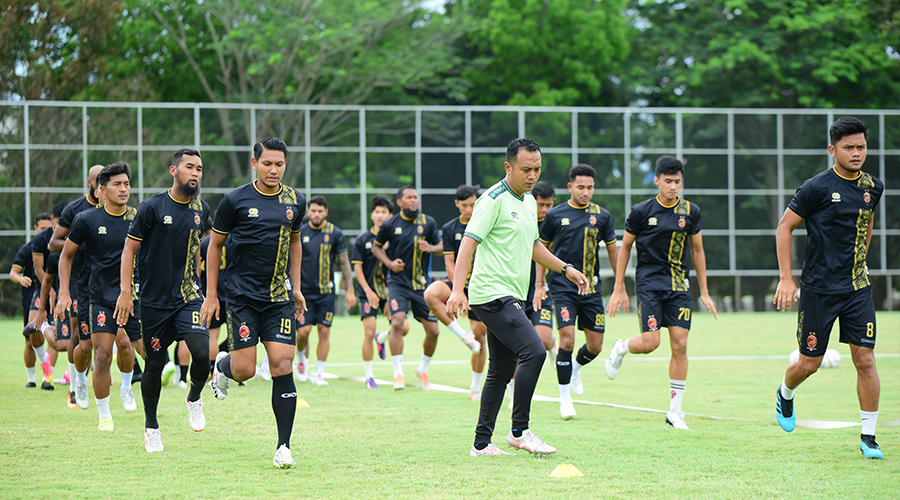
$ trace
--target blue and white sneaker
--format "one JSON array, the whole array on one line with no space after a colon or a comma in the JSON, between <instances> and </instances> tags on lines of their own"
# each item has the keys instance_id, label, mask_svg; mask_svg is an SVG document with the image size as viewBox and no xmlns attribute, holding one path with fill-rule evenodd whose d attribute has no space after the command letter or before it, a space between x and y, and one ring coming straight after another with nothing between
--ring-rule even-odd
<instances>
[{"instance_id":1,"label":"blue and white sneaker","mask_svg":"<svg viewBox=\"0 0 900 500\"><path fill-rule=\"evenodd\" d=\"M874 435L869 435L861 434L861 439L860 450L865 458L874 459L882 459L884 456L877 443L876 443Z\"/></svg>"},{"instance_id":2,"label":"blue and white sneaker","mask_svg":"<svg viewBox=\"0 0 900 500\"><path fill-rule=\"evenodd\" d=\"M781 393L781 387L780 384L776 392L776 417L779 424L782 429L787 432L790 432L794 430L796 426L796 418L793 411L793 400L789 400L784 398Z\"/></svg>"}]
</instances>

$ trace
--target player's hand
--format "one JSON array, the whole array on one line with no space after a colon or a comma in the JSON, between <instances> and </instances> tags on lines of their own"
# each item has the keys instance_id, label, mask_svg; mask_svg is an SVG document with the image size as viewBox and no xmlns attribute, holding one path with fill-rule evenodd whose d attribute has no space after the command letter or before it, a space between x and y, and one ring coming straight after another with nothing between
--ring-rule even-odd
<instances>
[{"instance_id":1,"label":"player's hand","mask_svg":"<svg viewBox=\"0 0 900 500\"><path fill-rule=\"evenodd\" d=\"M462 316L466 316L469 309L468 301L462 289L457 289L455 287L446 303L446 312L450 319L454 320Z\"/></svg>"},{"instance_id":2,"label":"player's hand","mask_svg":"<svg viewBox=\"0 0 900 500\"><path fill-rule=\"evenodd\" d=\"M65 319L66 311L70 309L72 302L68 291L61 290L57 300L56 306L54 310L54 316L57 320L61 321Z\"/></svg>"},{"instance_id":3,"label":"player's hand","mask_svg":"<svg viewBox=\"0 0 900 500\"><path fill-rule=\"evenodd\" d=\"M133 316L134 304L130 292L121 292L116 303L116 308L114 312L114 318L119 326L124 326L128 321L131 316Z\"/></svg>"},{"instance_id":4,"label":"player's hand","mask_svg":"<svg viewBox=\"0 0 900 500\"><path fill-rule=\"evenodd\" d=\"M627 294L624 289L614 289L607 306L607 313L611 318L615 317L616 312L621 309L623 313L628 313L629 301Z\"/></svg>"},{"instance_id":5,"label":"player's hand","mask_svg":"<svg viewBox=\"0 0 900 500\"><path fill-rule=\"evenodd\" d=\"M790 279L781 279L777 286L773 303L775 304L776 310L786 311L792 307L792 302L797 302L797 288L792 278Z\"/></svg>"},{"instance_id":6,"label":"player's hand","mask_svg":"<svg viewBox=\"0 0 900 500\"><path fill-rule=\"evenodd\" d=\"M388 265L390 270L395 273L401 273L405 267L405 262L401 259L397 258Z\"/></svg>"},{"instance_id":7,"label":"player's hand","mask_svg":"<svg viewBox=\"0 0 900 500\"><path fill-rule=\"evenodd\" d=\"M31 278L27 276L21 276L20 279L21 279L20 284L23 288L27 288L31 286L32 282Z\"/></svg>"},{"instance_id":8,"label":"player's hand","mask_svg":"<svg viewBox=\"0 0 900 500\"><path fill-rule=\"evenodd\" d=\"M200 312L200 325L208 329L212 317L215 317L218 321L220 310L218 296L208 296L204 300Z\"/></svg>"},{"instance_id":9,"label":"player's hand","mask_svg":"<svg viewBox=\"0 0 900 500\"><path fill-rule=\"evenodd\" d=\"M356 295L349 290L345 292L345 304L348 310L352 308L357 302Z\"/></svg>"},{"instance_id":10,"label":"player's hand","mask_svg":"<svg viewBox=\"0 0 900 500\"><path fill-rule=\"evenodd\" d=\"M431 246L429 242L423 239L421 239L417 241L418 247L419 250L423 252L430 252Z\"/></svg>"},{"instance_id":11,"label":"player's hand","mask_svg":"<svg viewBox=\"0 0 900 500\"><path fill-rule=\"evenodd\" d=\"M295 288L292 293L295 303L295 316L299 322L302 314L307 311L306 303L305 298L299 289Z\"/></svg>"},{"instance_id":12,"label":"player's hand","mask_svg":"<svg viewBox=\"0 0 900 500\"><path fill-rule=\"evenodd\" d=\"M578 286L578 295L584 295L588 293L590 283L587 277L582 273L573 267L571 266L566 269L565 277Z\"/></svg>"},{"instance_id":13,"label":"player's hand","mask_svg":"<svg viewBox=\"0 0 900 500\"><path fill-rule=\"evenodd\" d=\"M371 308L376 308L379 306L380 300L376 292L370 290L366 292L366 299Z\"/></svg>"},{"instance_id":14,"label":"player's hand","mask_svg":"<svg viewBox=\"0 0 900 500\"><path fill-rule=\"evenodd\" d=\"M47 319L47 315L46 311L44 307L40 307L37 312L37 314L34 320L34 326L35 330L40 331L40 328Z\"/></svg>"},{"instance_id":15,"label":"player's hand","mask_svg":"<svg viewBox=\"0 0 900 500\"><path fill-rule=\"evenodd\" d=\"M532 306L534 311L538 311L541 309L544 296L543 298L544 293L543 286L536 283L535 286L535 291L533 299Z\"/></svg>"},{"instance_id":16,"label":"player's hand","mask_svg":"<svg viewBox=\"0 0 900 500\"><path fill-rule=\"evenodd\" d=\"M706 307L708 311L712 312L714 316L714 319L718 320L717 311L714 303L708 294L701 294L700 300L705 307Z\"/></svg>"}]
</instances>

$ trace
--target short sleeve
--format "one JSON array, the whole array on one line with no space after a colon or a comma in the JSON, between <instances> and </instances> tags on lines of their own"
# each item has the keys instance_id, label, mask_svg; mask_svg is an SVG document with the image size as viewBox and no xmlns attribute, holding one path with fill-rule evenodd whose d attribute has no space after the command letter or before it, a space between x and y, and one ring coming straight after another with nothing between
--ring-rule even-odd
<instances>
[{"instance_id":1,"label":"short sleeve","mask_svg":"<svg viewBox=\"0 0 900 500\"><path fill-rule=\"evenodd\" d=\"M362 253L364 249L365 241L364 243L365 238L364 235L359 235L356 239L352 248L351 257L351 263L363 263Z\"/></svg>"},{"instance_id":2,"label":"short sleeve","mask_svg":"<svg viewBox=\"0 0 900 500\"><path fill-rule=\"evenodd\" d=\"M614 243L617 239L615 231L614 223L611 214L607 211L603 209L601 216L603 220L602 223L603 230L602 231L602 236L604 243L608 245Z\"/></svg>"},{"instance_id":3,"label":"short sleeve","mask_svg":"<svg viewBox=\"0 0 900 500\"><path fill-rule=\"evenodd\" d=\"M136 214L128 233L129 238L139 241L143 241L151 232L157 221L156 209L148 201L143 203L138 206Z\"/></svg>"},{"instance_id":4,"label":"short sleeve","mask_svg":"<svg viewBox=\"0 0 900 500\"><path fill-rule=\"evenodd\" d=\"M693 220L691 229L690 234L696 234L702 231L702 227L701 222L701 211L699 205L693 204L692 202L691 206L692 218ZM696 212L696 214L693 213Z\"/></svg>"},{"instance_id":5,"label":"short sleeve","mask_svg":"<svg viewBox=\"0 0 900 500\"><path fill-rule=\"evenodd\" d=\"M480 243L488 236L497 219L500 203L489 195L487 196L480 196L477 200L474 207L472 216L466 228L465 235L474 239Z\"/></svg>"},{"instance_id":6,"label":"short sleeve","mask_svg":"<svg viewBox=\"0 0 900 500\"><path fill-rule=\"evenodd\" d=\"M27 265L30 260L31 262L32 256L27 251L27 245L23 245L18 251L12 266L18 267L20 271L24 269Z\"/></svg>"},{"instance_id":7,"label":"short sleeve","mask_svg":"<svg viewBox=\"0 0 900 500\"><path fill-rule=\"evenodd\" d=\"M46 264L45 269L45 273L52 276L58 275L60 253L51 253L48 258Z\"/></svg>"},{"instance_id":8,"label":"short sleeve","mask_svg":"<svg viewBox=\"0 0 900 500\"><path fill-rule=\"evenodd\" d=\"M626 232L636 236L640 233L643 225L644 214L639 205L635 205L632 209L627 218L625 228Z\"/></svg>"},{"instance_id":9,"label":"short sleeve","mask_svg":"<svg viewBox=\"0 0 900 500\"><path fill-rule=\"evenodd\" d=\"M382 248L390 239L391 233L393 229L391 224L392 218L384 222L381 226L379 232L376 236L375 240L375 244Z\"/></svg>"},{"instance_id":10,"label":"short sleeve","mask_svg":"<svg viewBox=\"0 0 900 500\"><path fill-rule=\"evenodd\" d=\"M800 217L805 219L814 212L817 204L817 198L814 186L812 184L810 179L805 182L796 190L795 194L787 207Z\"/></svg>"},{"instance_id":11,"label":"short sleeve","mask_svg":"<svg viewBox=\"0 0 900 500\"><path fill-rule=\"evenodd\" d=\"M442 237L441 231L438 229L437 224L433 219L429 219L429 226L430 226L428 242L434 245L439 245L442 241L441 235Z\"/></svg>"},{"instance_id":12,"label":"short sleeve","mask_svg":"<svg viewBox=\"0 0 900 500\"><path fill-rule=\"evenodd\" d=\"M74 221L76 215L72 203L70 203L64 209L58 222L57 225L66 229L70 229Z\"/></svg>"},{"instance_id":13,"label":"short sleeve","mask_svg":"<svg viewBox=\"0 0 900 500\"><path fill-rule=\"evenodd\" d=\"M443 252L446 256L454 253L453 243L454 239L454 235L451 232L450 224L446 224L442 229L441 232L443 247Z\"/></svg>"},{"instance_id":14,"label":"short sleeve","mask_svg":"<svg viewBox=\"0 0 900 500\"><path fill-rule=\"evenodd\" d=\"M73 243L79 246L83 245L85 243L88 233L85 220L80 212L73 220L69 231L67 237Z\"/></svg>"},{"instance_id":15,"label":"short sleeve","mask_svg":"<svg viewBox=\"0 0 900 500\"><path fill-rule=\"evenodd\" d=\"M231 195L227 194L221 200L216 212L212 230L220 234L225 235L229 234L234 227L237 219L236 209ZM294 218L299 220L299 217Z\"/></svg>"},{"instance_id":16,"label":"short sleeve","mask_svg":"<svg viewBox=\"0 0 900 500\"><path fill-rule=\"evenodd\" d=\"M557 220L555 216L548 213L545 217L543 225L541 227L539 234L539 239L543 242L548 243L552 242L557 229L557 226L555 222Z\"/></svg>"},{"instance_id":17,"label":"short sleeve","mask_svg":"<svg viewBox=\"0 0 900 500\"><path fill-rule=\"evenodd\" d=\"M335 246L336 248L336 253L339 255L348 253L346 246L345 238L341 230L336 228L335 230L336 236L337 241Z\"/></svg>"},{"instance_id":18,"label":"short sleeve","mask_svg":"<svg viewBox=\"0 0 900 500\"><path fill-rule=\"evenodd\" d=\"M303 220L304 208L306 205L306 201L304 196L295 190L297 201L297 205L295 208L297 211L292 223L292 233L300 233L303 224Z\"/></svg>"}]
</instances>

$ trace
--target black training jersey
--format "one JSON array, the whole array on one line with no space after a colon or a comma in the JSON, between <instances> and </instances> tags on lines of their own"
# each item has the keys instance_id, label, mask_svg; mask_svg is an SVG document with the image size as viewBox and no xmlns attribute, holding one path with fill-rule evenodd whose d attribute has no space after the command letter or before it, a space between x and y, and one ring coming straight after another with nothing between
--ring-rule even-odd
<instances>
[{"instance_id":1,"label":"black training jersey","mask_svg":"<svg viewBox=\"0 0 900 500\"><path fill-rule=\"evenodd\" d=\"M564 262L571 264L589 278L588 293L596 293L600 288L598 253L601 243L606 245L615 243L616 237L613 221L609 212L595 203L590 203L585 207L576 207L569 201L551 208L547 213L540 231L540 238L543 243L550 245L552 253ZM548 282L552 290L577 292L577 286L558 272L550 271L548 275Z\"/></svg>"},{"instance_id":2,"label":"black training jersey","mask_svg":"<svg viewBox=\"0 0 900 500\"><path fill-rule=\"evenodd\" d=\"M536 263L532 258L531 265L530 280L527 295L526 302L526 306L532 304L535 292L536 270ZM543 228L543 224L545 219L539 219L537 222L539 235Z\"/></svg>"},{"instance_id":3,"label":"black training jersey","mask_svg":"<svg viewBox=\"0 0 900 500\"><path fill-rule=\"evenodd\" d=\"M209 215L209 205L197 197L184 203L174 200L167 190L144 200L139 207L127 236L141 243L137 265L141 272L139 287L141 303L150 307L162 309L172 308L193 300L201 300L199 280L195 271L195 256L199 248L200 235L204 232L204 225Z\"/></svg>"},{"instance_id":4,"label":"black training jersey","mask_svg":"<svg viewBox=\"0 0 900 500\"><path fill-rule=\"evenodd\" d=\"M137 210L129 206L124 207L125 211L120 214L111 214L105 206L97 210L87 210L78 214L75 218L68 233L68 239L85 251L85 260L88 266L90 300L97 302L116 302L120 293L120 273L123 248ZM138 288L134 285L139 282L140 276L135 268L131 286L133 300L138 300ZM88 297L78 297L83 300Z\"/></svg>"},{"instance_id":5,"label":"black training jersey","mask_svg":"<svg viewBox=\"0 0 900 500\"><path fill-rule=\"evenodd\" d=\"M864 172L854 179L843 178L832 168L804 181L787 207L806 221L807 237L806 254L801 276L802 288L821 294L837 294L860 289L870 285L866 263L866 238L869 220L884 191L884 184L878 179Z\"/></svg>"},{"instance_id":6,"label":"black training jersey","mask_svg":"<svg viewBox=\"0 0 900 500\"><path fill-rule=\"evenodd\" d=\"M467 225L462 223L460 218L458 217L444 224L441 232L443 245L443 255L454 255L454 263L458 256L459 250ZM472 270L474 266L474 253L466 277L466 286L471 276ZM447 276L452 282L453 276Z\"/></svg>"},{"instance_id":7,"label":"black training jersey","mask_svg":"<svg viewBox=\"0 0 900 500\"><path fill-rule=\"evenodd\" d=\"M38 233L37 234L32 241L32 255L42 255L44 259L44 263L42 270L46 272L47 266L47 260L51 252L50 251L48 246L54 230L54 226L43 230Z\"/></svg>"},{"instance_id":8,"label":"black training jersey","mask_svg":"<svg viewBox=\"0 0 900 500\"><path fill-rule=\"evenodd\" d=\"M351 257L351 265L358 263L362 265L363 274L370 288L377 294L380 299L385 300L388 298L385 276L386 266L374 256L371 251L377 234L373 228L356 237L353 247ZM356 288L356 292L359 297L365 295L361 286L357 283Z\"/></svg>"},{"instance_id":9,"label":"black training jersey","mask_svg":"<svg viewBox=\"0 0 900 500\"><path fill-rule=\"evenodd\" d=\"M22 297L29 299L32 297L37 284L37 279L34 270L34 266L32 252L32 242L30 241L19 248L13 263L13 267L18 269L18 272L23 276L28 277L32 280L32 284L28 287L22 287Z\"/></svg>"},{"instance_id":10,"label":"black training jersey","mask_svg":"<svg viewBox=\"0 0 900 500\"><path fill-rule=\"evenodd\" d=\"M207 294L207 267L206 262L210 239L210 236L206 236L201 239L199 250L199 262L201 290L205 297ZM229 255L228 248L228 239L223 247L220 258L219 274L217 284L217 294L221 301L226 297L225 280L225 271L227 267L227 260Z\"/></svg>"},{"instance_id":11,"label":"black training jersey","mask_svg":"<svg viewBox=\"0 0 900 500\"><path fill-rule=\"evenodd\" d=\"M72 267L72 275L70 283L70 290L75 290L72 285L76 286L78 291L85 293L89 293L89 267L85 261L84 249L80 247L74 257ZM82 212L100 206L92 201L87 194L67 204L58 222L58 226L70 230L77 215Z\"/></svg>"},{"instance_id":12,"label":"black training jersey","mask_svg":"<svg viewBox=\"0 0 900 500\"><path fill-rule=\"evenodd\" d=\"M277 193L270 195L263 194L255 187L255 181L239 187L224 196L216 212L213 231L228 236L230 242L228 248L229 255L225 281L225 291L228 298L244 297L266 302L284 302L292 299L289 271L290 243L291 235L300 232L303 212L306 202L304 196L291 187L282 185Z\"/></svg>"},{"instance_id":13,"label":"black training jersey","mask_svg":"<svg viewBox=\"0 0 900 500\"><path fill-rule=\"evenodd\" d=\"M55 292L59 293L59 287L58 270L61 253L54 252L50 253L45 263L45 273L50 276L54 276L51 287Z\"/></svg>"},{"instance_id":14,"label":"black training jersey","mask_svg":"<svg viewBox=\"0 0 900 500\"><path fill-rule=\"evenodd\" d=\"M305 294L334 294L333 277L335 263L340 255L346 255L347 251L342 231L327 220L321 228L314 228L308 223L303 225L301 231L301 240L303 248L301 275L301 291ZM353 277L342 277L347 280Z\"/></svg>"},{"instance_id":15,"label":"black training jersey","mask_svg":"<svg viewBox=\"0 0 900 500\"><path fill-rule=\"evenodd\" d=\"M636 272L636 289L644 291L689 291L689 266L686 261L686 250L689 245L689 236L701 232L700 207L680 197L673 206L663 206L656 197L634 205L626 221L625 231L634 235L638 258Z\"/></svg>"},{"instance_id":16,"label":"black training jersey","mask_svg":"<svg viewBox=\"0 0 900 500\"><path fill-rule=\"evenodd\" d=\"M388 276L387 281L389 285L398 285L417 290L425 290L430 281L429 271L431 264L431 253L420 251L418 244L418 240L424 240L433 245L442 244L435 220L431 217L424 214L419 214L413 219L407 219L401 212L383 223L375 240L375 244L382 248L389 243L385 250L389 260L401 259L405 265L403 271L396 273L388 269Z\"/></svg>"}]
</instances>

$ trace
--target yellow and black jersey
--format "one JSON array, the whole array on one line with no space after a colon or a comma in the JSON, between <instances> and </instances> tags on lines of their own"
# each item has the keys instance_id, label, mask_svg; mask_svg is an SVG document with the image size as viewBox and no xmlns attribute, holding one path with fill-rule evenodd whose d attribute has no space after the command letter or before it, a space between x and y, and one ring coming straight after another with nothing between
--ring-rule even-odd
<instances>
[{"instance_id":1,"label":"yellow and black jersey","mask_svg":"<svg viewBox=\"0 0 900 500\"><path fill-rule=\"evenodd\" d=\"M39 284L34 271L34 266L32 252L32 242L30 241L19 248L13 263L13 267L18 269L20 275L24 277L29 277L33 283L27 287L20 287L22 292L23 304L27 304L32 297L35 289Z\"/></svg>"},{"instance_id":2,"label":"yellow and black jersey","mask_svg":"<svg viewBox=\"0 0 900 500\"><path fill-rule=\"evenodd\" d=\"M321 227L315 228L308 223L303 225L301 231L301 239L303 250L301 269L301 290L304 295L315 294L334 294L334 286L333 277L335 265L338 261L340 255L344 255L348 253L342 231L332 223L325 221ZM353 279L349 275L343 279Z\"/></svg>"},{"instance_id":3,"label":"yellow and black jersey","mask_svg":"<svg viewBox=\"0 0 900 500\"><path fill-rule=\"evenodd\" d=\"M67 238L73 243L79 245L79 250L83 249L89 276L89 297L78 297L83 300L88 298L95 302L116 302L120 292L120 274L122 250L136 213L136 208L126 206L123 213L113 215L104 207L98 210L87 210L78 214L71 225ZM139 288L133 285L140 282L140 275L135 267L132 284L132 298L137 301Z\"/></svg>"},{"instance_id":4,"label":"yellow and black jersey","mask_svg":"<svg viewBox=\"0 0 900 500\"><path fill-rule=\"evenodd\" d=\"M199 264L201 289L204 296L207 296L207 268L206 261L210 239L207 235L201 239L199 250ZM224 300L226 296L225 283L225 273L227 266L227 260L230 254L228 248L230 240L226 239L226 244L222 247L217 285L217 294L220 300Z\"/></svg>"},{"instance_id":5,"label":"yellow and black jersey","mask_svg":"<svg viewBox=\"0 0 900 500\"><path fill-rule=\"evenodd\" d=\"M52 235L54 231L54 227L50 227L38 232L32 240L32 255L41 255L44 259L44 263L42 270L46 273L47 261L51 252L50 251L48 246Z\"/></svg>"},{"instance_id":6,"label":"yellow and black jersey","mask_svg":"<svg viewBox=\"0 0 900 500\"><path fill-rule=\"evenodd\" d=\"M239 187L225 195L217 209L212 231L228 236L228 260L225 278L226 296L230 298L242 297L267 302L283 302L292 299L290 278L289 274L290 240L292 234L300 232L302 219L306 204L305 197L291 187L282 186L277 193L270 195L264 194L257 189L255 181Z\"/></svg>"},{"instance_id":7,"label":"yellow and black jersey","mask_svg":"<svg viewBox=\"0 0 900 500\"><path fill-rule=\"evenodd\" d=\"M90 293L89 284L89 267L85 262L84 250L79 248L74 257L72 267L72 276L70 282L70 291L76 291L77 293L72 295L73 299L83 296L87 297ZM67 204L58 222L58 226L62 227L66 229L71 229L76 216L82 212L91 209L96 209L99 205L94 203L87 194Z\"/></svg>"},{"instance_id":8,"label":"yellow and black jersey","mask_svg":"<svg viewBox=\"0 0 900 500\"><path fill-rule=\"evenodd\" d=\"M210 209L205 201L195 198L183 203L175 200L165 191L144 200L138 208L127 237L140 242L137 266L141 271L139 290L142 304L156 309L169 309L194 300L201 300L199 280L195 272L195 257Z\"/></svg>"},{"instance_id":9,"label":"yellow and black jersey","mask_svg":"<svg viewBox=\"0 0 900 500\"><path fill-rule=\"evenodd\" d=\"M643 291L689 291L689 267L686 257L689 252L689 236L701 232L700 206L680 198L671 206L662 205L657 197L634 205L626 221L625 231L635 236L635 244L637 251L636 289Z\"/></svg>"},{"instance_id":10,"label":"yellow and black jersey","mask_svg":"<svg viewBox=\"0 0 900 500\"><path fill-rule=\"evenodd\" d=\"M458 217L444 224L441 233L444 251L442 255L453 255L454 263L458 256L459 250L467 225L462 223L460 218ZM475 259L473 255L466 278L466 286L471 276ZM447 276L452 282L453 276Z\"/></svg>"},{"instance_id":11,"label":"yellow and black jersey","mask_svg":"<svg viewBox=\"0 0 900 500\"><path fill-rule=\"evenodd\" d=\"M594 203L590 203L584 207L575 207L570 200L554 207L547 212L540 233L540 238L543 243L550 245L554 255L564 262L570 263L590 279L589 293L595 293L600 287L598 256L601 243L605 246L616 242L615 228L610 213L605 209ZM577 292L577 286L559 273L550 271L547 276L551 291L566 291Z\"/></svg>"},{"instance_id":12,"label":"yellow and black jersey","mask_svg":"<svg viewBox=\"0 0 900 500\"><path fill-rule=\"evenodd\" d=\"M388 298L385 276L386 266L374 256L371 251L375 241L376 234L373 227L372 229L356 237L353 247L351 257L351 264L361 264L363 273L370 288L377 294L380 299L385 300ZM365 295L361 286L357 283L356 288L357 296L364 297Z\"/></svg>"},{"instance_id":13,"label":"yellow and black jersey","mask_svg":"<svg viewBox=\"0 0 900 500\"><path fill-rule=\"evenodd\" d=\"M860 172L858 178L848 179L840 176L833 167L804 182L797 190L788 208L805 220L807 235L806 255L801 276L802 288L821 294L835 294L858 290L870 285L866 264L866 238L869 220L884 191L884 184L878 179L864 172Z\"/></svg>"},{"instance_id":14,"label":"yellow and black jersey","mask_svg":"<svg viewBox=\"0 0 900 500\"><path fill-rule=\"evenodd\" d=\"M388 270L388 284L424 291L430 282L431 253L421 251L418 244L419 240L424 240L433 245L437 245L442 243L435 220L431 217L420 213L413 219L407 219L401 212L383 223L375 241L376 245L384 247L389 243L386 249L387 256L392 261L398 258L404 261L405 266L402 272L396 273Z\"/></svg>"}]
</instances>

